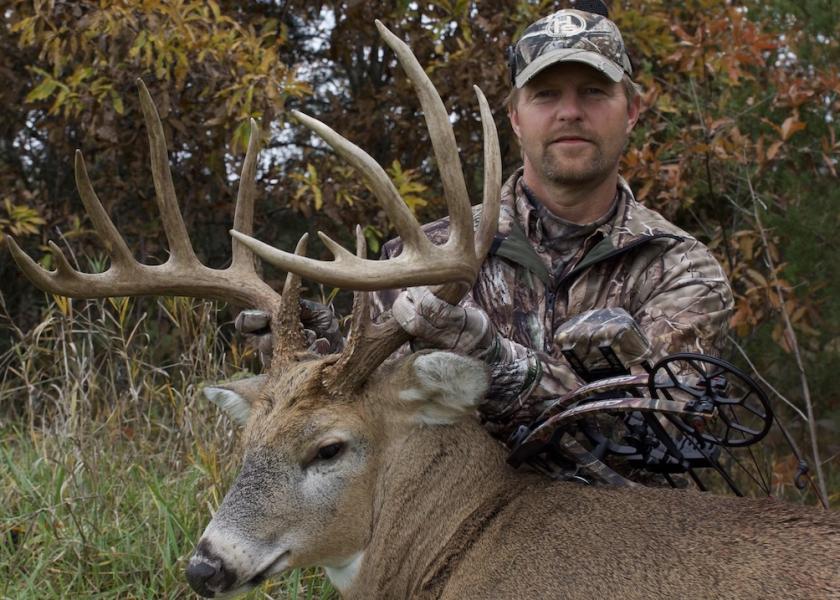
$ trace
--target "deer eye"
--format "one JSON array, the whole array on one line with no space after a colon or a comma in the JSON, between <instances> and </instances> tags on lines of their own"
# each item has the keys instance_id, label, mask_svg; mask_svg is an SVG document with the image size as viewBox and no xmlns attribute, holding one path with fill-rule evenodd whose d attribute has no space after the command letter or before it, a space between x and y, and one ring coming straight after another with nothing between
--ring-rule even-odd
<instances>
[{"instance_id":1,"label":"deer eye","mask_svg":"<svg viewBox=\"0 0 840 600\"><path fill-rule=\"evenodd\" d=\"M315 457L319 460L329 460L335 457L340 453L344 446L344 444L340 442L336 442L320 447Z\"/></svg>"}]
</instances>

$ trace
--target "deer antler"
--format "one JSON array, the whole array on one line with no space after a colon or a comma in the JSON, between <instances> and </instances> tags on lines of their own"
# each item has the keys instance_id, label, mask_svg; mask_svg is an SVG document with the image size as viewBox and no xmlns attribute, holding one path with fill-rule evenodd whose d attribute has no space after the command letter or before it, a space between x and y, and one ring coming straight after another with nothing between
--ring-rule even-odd
<instances>
[{"instance_id":1,"label":"deer antler","mask_svg":"<svg viewBox=\"0 0 840 600\"><path fill-rule=\"evenodd\" d=\"M326 263L303 257L306 238L300 240L295 254L280 251L250 237L253 228L255 173L258 133L256 122L251 121L252 132L243 168L234 216L232 265L226 269L211 269L197 261L179 210L170 171L161 121L144 83L138 79L141 103L148 132L156 196L170 250L170 258L164 265L143 265L135 260L92 188L81 154L76 155L76 186L96 229L107 244L111 260L110 268L102 274L87 274L74 270L56 245L49 243L58 268L51 272L40 267L10 239L10 250L19 267L36 286L52 293L81 298L146 295L181 295L220 299L264 310L272 315L272 334L278 350L271 369L293 358L303 344L298 305L300 276L358 291L354 299L354 324L350 343L326 375L340 388L357 387L409 337L393 319L373 324L364 291L421 285L442 285L435 294L451 303L457 303L472 285L492 241L498 220L501 165L498 141L492 115L483 93L475 86L482 119L484 138L484 203L476 239L473 230L472 214L454 135L443 102L408 46L377 21L378 29L399 60L418 92L440 172L450 216L450 238L443 246L430 243L383 169L366 153L317 120L295 111L297 118L323 138L365 176L404 241L403 253L389 261L367 261L363 235L357 229L357 256L350 253L319 231L319 235L336 259ZM282 298L256 275L252 252L289 272Z\"/></svg>"},{"instance_id":2,"label":"deer antler","mask_svg":"<svg viewBox=\"0 0 840 600\"><path fill-rule=\"evenodd\" d=\"M251 251L235 239L232 244L233 262L227 269L212 269L201 264L196 257L179 210L170 171L163 129L158 113L144 83L138 78L139 94L150 146L151 166L159 209L170 251L169 259L163 265L145 265L136 261L99 200L90 182L81 152L76 151L75 172L78 191L96 229L105 242L111 259L111 265L105 273L87 274L73 269L59 248L51 241L50 248L56 263L56 271L47 271L39 266L10 238L9 245L13 257L21 270L36 286L51 293L78 298L95 298L115 296L162 295L179 295L226 300L236 304L262 309L273 314L280 304L280 295L258 277ZM258 151L259 128L252 118L250 139L242 170L234 217L234 228L250 234L253 230L255 183L255 169Z\"/></svg>"},{"instance_id":3,"label":"deer antler","mask_svg":"<svg viewBox=\"0 0 840 600\"><path fill-rule=\"evenodd\" d=\"M359 291L354 298L353 327L350 340L341 357L326 375L334 386L345 389L357 387L389 356L410 338L393 319L377 324L370 320L367 298L360 292L421 285L444 285L435 293L442 299L456 304L472 286L492 241L498 221L501 178L501 162L497 135L489 106L481 90L475 86L482 119L484 138L484 202L476 240L474 235L472 212L461 167L457 145L445 106L427 75L406 44L376 21L380 34L394 51L416 90L421 103L441 176L450 216L450 235L446 244L438 247L430 242L383 169L372 157L321 122L296 111L295 116L328 143L344 158L363 174L403 240L403 252L397 257L384 262L364 259L364 240L357 229L357 255L352 254L319 231L319 236L335 257L334 261L324 262L294 255L272 247L234 229L230 234L268 262L286 270L323 283Z\"/></svg>"},{"instance_id":4,"label":"deer antler","mask_svg":"<svg viewBox=\"0 0 840 600\"><path fill-rule=\"evenodd\" d=\"M392 48L416 89L422 106L439 168L450 216L450 239L442 246L435 246L423 234L417 221L380 165L364 151L338 134L322 122L294 110L295 117L321 137L344 158L363 174L403 240L403 251L399 256L386 262L356 257L320 231L319 236L335 257L334 261L326 262L295 256L235 231L230 233L268 262L283 269L326 284L350 289L371 291L389 288L436 284L443 282L458 284L466 290L471 286L492 240L498 218L498 198L501 170L498 143L490 109L481 91L476 87L485 133L485 201L478 242L474 241L472 214L454 134L445 108L433 85L408 46L377 21L377 27L388 45Z\"/></svg>"}]
</instances>

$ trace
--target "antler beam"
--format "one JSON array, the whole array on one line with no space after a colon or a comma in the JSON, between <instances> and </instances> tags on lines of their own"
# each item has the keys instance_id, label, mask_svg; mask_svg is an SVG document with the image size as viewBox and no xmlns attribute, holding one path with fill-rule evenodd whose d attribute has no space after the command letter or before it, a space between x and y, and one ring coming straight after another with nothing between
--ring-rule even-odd
<instances>
[{"instance_id":1,"label":"antler beam","mask_svg":"<svg viewBox=\"0 0 840 600\"><path fill-rule=\"evenodd\" d=\"M96 274L83 273L73 269L57 245L50 241L50 249L55 259L56 271L48 271L40 267L10 238L9 245L13 258L26 276L38 287L51 293L78 298L96 298L113 296L178 295L218 299L271 312L279 305L280 296L257 276L253 255L248 248L234 240L232 265L225 269L212 269L201 264L196 257L180 212L172 181L163 129L158 113L144 83L138 79L139 96L149 139L152 171L156 192L156 198L170 250L169 260L161 265L145 265L137 262L100 202L91 184L81 152L76 151L75 170L77 188L86 210L109 252L111 264L107 272ZM241 176L233 227L250 235L253 230L255 167L258 151L259 130L256 122L251 119L251 134Z\"/></svg>"}]
</instances>

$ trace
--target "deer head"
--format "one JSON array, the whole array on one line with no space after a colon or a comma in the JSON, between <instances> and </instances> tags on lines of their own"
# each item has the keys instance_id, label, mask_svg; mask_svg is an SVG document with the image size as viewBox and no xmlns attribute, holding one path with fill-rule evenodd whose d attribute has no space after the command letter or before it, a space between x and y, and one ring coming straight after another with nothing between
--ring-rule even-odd
<instances>
[{"instance_id":1,"label":"deer head","mask_svg":"<svg viewBox=\"0 0 840 600\"><path fill-rule=\"evenodd\" d=\"M486 390L486 375L481 362L446 352L418 354L389 363L385 360L409 339L394 320L371 321L367 291L433 284L441 298L455 304L472 285L492 240L499 214L500 158L493 117L482 92L476 87L485 138L484 202L477 235L454 136L443 102L409 48L377 21L380 33L396 55L418 93L439 168L450 217L450 239L444 246L434 246L426 237L383 169L366 153L317 120L295 111L294 116L326 141L364 176L405 243L402 255L386 262L367 260L363 236L357 227L355 255L318 232L335 259L326 263L305 257L305 236L294 253L283 252L252 238L258 130L254 120L235 209L231 266L223 270L208 269L196 259L175 199L161 122L146 87L139 81L141 105L148 130L157 199L171 255L164 265L150 266L136 262L93 191L80 152L76 157L77 187L92 221L109 248L112 266L105 273L93 275L74 271L55 244L50 245L58 269L44 271L10 239L10 251L23 272L36 286L53 293L79 298L160 294L218 298L271 313L274 355L267 374L204 390L206 395L244 426L244 458L241 471L198 544L186 572L193 589L206 596L235 594L291 567L324 565L339 589L351 578L371 529L374 485L384 457L417 427L448 423L471 411ZM299 312L300 276L355 291L349 341L341 355L319 357L306 353ZM256 275L253 254L289 272L281 295L276 293Z\"/></svg>"}]
</instances>

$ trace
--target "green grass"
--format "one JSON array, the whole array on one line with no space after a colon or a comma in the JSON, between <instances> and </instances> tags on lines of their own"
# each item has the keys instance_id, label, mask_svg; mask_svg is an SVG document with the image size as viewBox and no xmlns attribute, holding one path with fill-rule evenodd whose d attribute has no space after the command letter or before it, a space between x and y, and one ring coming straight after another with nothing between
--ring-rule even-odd
<instances>
[{"instance_id":1,"label":"green grass","mask_svg":"<svg viewBox=\"0 0 840 600\"><path fill-rule=\"evenodd\" d=\"M237 436L230 422L199 394L202 382L223 380L251 365L253 359L223 339L216 325L217 311L213 304L179 298L155 302L126 300L69 303L59 299L47 309L40 324L28 332L18 331L8 317L0 326L8 327L17 342L0 359L0 592L0 598L193 598L182 573L192 549L235 475L238 465ZM295 571L252 592L247 598L336 598L336 594L319 571Z\"/></svg>"}]
</instances>

